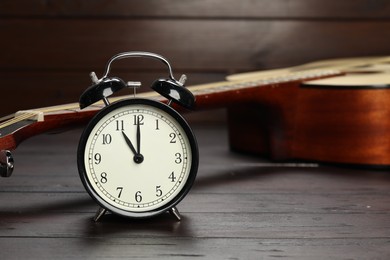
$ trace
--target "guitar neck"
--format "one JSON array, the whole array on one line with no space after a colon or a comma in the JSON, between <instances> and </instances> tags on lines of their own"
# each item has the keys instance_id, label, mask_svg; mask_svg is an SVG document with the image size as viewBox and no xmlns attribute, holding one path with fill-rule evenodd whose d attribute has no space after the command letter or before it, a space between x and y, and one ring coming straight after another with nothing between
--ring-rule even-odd
<instances>
[{"instance_id":1,"label":"guitar neck","mask_svg":"<svg viewBox=\"0 0 390 260\"><path fill-rule=\"evenodd\" d=\"M85 124L100 110L105 106L103 102L98 102L80 111L78 103L34 109L25 111L20 111L13 115L1 118L0 121L0 150L12 150L16 148L20 142L32 136L46 132L54 131L65 128L70 128ZM308 71L290 72L284 72L277 75L271 75L267 74L263 76L248 80L248 79L232 81L226 81L199 85L188 87L196 97L196 106L195 110L202 110L222 107L239 102L246 102L255 101L256 94L259 89L269 87L281 87L293 83L298 83L307 80L315 79L340 75L340 71L330 70L306 70ZM155 99L164 102L167 101L153 92L139 93L136 97ZM111 102L127 98L132 98L134 95L109 98Z\"/></svg>"}]
</instances>

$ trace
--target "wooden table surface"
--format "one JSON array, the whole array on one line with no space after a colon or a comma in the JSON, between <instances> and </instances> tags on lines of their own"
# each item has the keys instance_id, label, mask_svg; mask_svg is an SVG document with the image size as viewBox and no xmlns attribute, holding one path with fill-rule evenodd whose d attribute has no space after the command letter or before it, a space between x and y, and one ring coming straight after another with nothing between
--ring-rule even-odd
<instances>
[{"instance_id":1,"label":"wooden table surface","mask_svg":"<svg viewBox=\"0 0 390 260\"><path fill-rule=\"evenodd\" d=\"M55 135L42 135L26 141L14 153L16 167L13 176L7 179L0 179L0 231L1 259L158 259L273 259L277 258L300 259L390 259L390 173L386 171L341 168L330 166L275 164L253 157L236 154L229 151L227 143L227 134L224 126L195 126L195 132L198 138L200 151L200 167L196 182L190 193L178 206L184 220L178 222L168 214L147 220L133 220L107 215L98 223L91 221L97 207L84 189L79 178L76 163L76 151L80 130Z\"/></svg>"}]
</instances>

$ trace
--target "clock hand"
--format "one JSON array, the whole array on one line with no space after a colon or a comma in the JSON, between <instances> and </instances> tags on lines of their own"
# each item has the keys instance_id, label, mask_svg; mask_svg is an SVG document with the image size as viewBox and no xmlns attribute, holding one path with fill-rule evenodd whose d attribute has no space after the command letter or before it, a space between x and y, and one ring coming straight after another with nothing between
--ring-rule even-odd
<instances>
[{"instance_id":1,"label":"clock hand","mask_svg":"<svg viewBox=\"0 0 390 260\"><path fill-rule=\"evenodd\" d=\"M127 144L130 148L134 155L133 159L135 163L139 164L143 162L144 158L142 154L136 152L136 151L132 143L125 133L124 132L123 130L122 133L122 134Z\"/></svg>"},{"instance_id":2,"label":"clock hand","mask_svg":"<svg viewBox=\"0 0 390 260\"><path fill-rule=\"evenodd\" d=\"M137 138L137 154L141 154L140 151L140 145L141 139L140 141L141 137L140 128L140 122L138 118L137 130L137 134L136 132Z\"/></svg>"},{"instance_id":3,"label":"clock hand","mask_svg":"<svg viewBox=\"0 0 390 260\"><path fill-rule=\"evenodd\" d=\"M132 143L125 133L124 132L123 130L122 133L122 134L127 144L130 148L134 155L138 154L137 153Z\"/></svg>"}]
</instances>

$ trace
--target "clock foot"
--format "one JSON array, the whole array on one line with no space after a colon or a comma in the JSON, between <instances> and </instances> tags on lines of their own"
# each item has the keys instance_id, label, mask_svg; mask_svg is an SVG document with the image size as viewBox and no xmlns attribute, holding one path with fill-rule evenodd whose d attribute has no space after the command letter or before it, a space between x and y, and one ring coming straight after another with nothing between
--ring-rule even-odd
<instances>
[{"instance_id":1,"label":"clock foot","mask_svg":"<svg viewBox=\"0 0 390 260\"><path fill-rule=\"evenodd\" d=\"M181 221L182 218L180 213L179 212L176 207L174 207L170 209L169 212L171 214L179 221Z\"/></svg>"},{"instance_id":2,"label":"clock foot","mask_svg":"<svg viewBox=\"0 0 390 260\"><path fill-rule=\"evenodd\" d=\"M107 210L101 207L97 210L97 211L94 217L94 221L96 222L100 220L99 219L107 212Z\"/></svg>"}]
</instances>

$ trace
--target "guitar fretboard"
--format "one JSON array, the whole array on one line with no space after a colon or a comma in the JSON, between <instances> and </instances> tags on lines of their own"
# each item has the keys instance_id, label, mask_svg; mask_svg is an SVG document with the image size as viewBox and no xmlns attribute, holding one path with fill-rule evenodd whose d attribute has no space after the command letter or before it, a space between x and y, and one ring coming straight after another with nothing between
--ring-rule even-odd
<instances>
[{"instance_id":1,"label":"guitar fretboard","mask_svg":"<svg viewBox=\"0 0 390 260\"><path fill-rule=\"evenodd\" d=\"M340 75L342 72L335 70L309 70L311 71L291 72L293 73L284 74L281 76L271 76L255 78L248 80L229 81L213 83L209 84L205 84L189 87L192 93L196 96L218 93L229 91L235 91L237 90L270 85L277 85L279 84L297 81L303 81L311 79L328 77L331 76Z\"/></svg>"}]
</instances>

